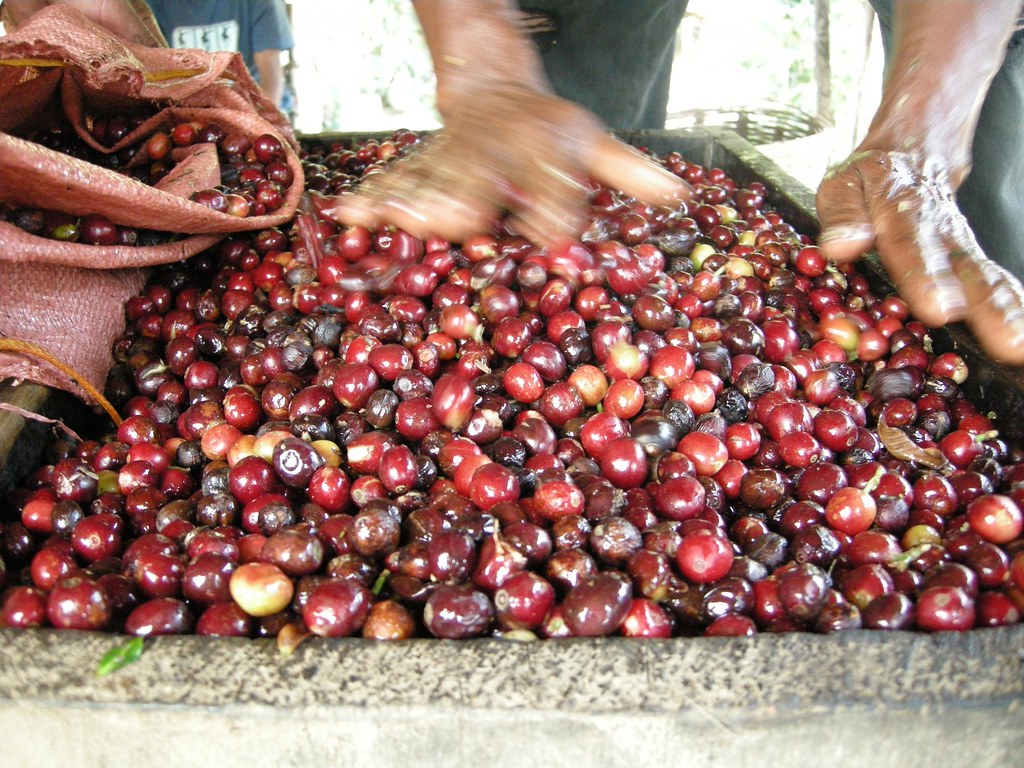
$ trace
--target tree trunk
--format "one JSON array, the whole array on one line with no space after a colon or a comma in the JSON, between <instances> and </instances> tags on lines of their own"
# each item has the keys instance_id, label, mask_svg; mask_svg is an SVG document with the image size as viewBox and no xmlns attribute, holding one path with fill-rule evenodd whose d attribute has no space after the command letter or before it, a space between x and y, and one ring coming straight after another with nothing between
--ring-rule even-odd
<instances>
[{"instance_id":1,"label":"tree trunk","mask_svg":"<svg viewBox=\"0 0 1024 768\"><path fill-rule=\"evenodd\" d=\"M830 0L815 0L815 75L817 98L815 121L819 128L830 127L834 125L834 110L832 96L830 53L830 32L829 28Z\"/></svg>"}]
</instances>

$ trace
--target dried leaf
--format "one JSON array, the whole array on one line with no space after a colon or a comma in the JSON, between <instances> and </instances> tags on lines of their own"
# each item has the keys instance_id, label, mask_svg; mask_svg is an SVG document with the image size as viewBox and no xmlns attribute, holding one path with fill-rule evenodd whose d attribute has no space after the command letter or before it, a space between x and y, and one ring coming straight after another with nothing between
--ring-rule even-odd
<instances>
[{"instance_id":1,"label":"dried leaf","mask_svg":"<svg viewBox=\"0 0 1024 768\"><path fill-rule=\"evenodd\" d=\"M0 402L0 410L8 411L29 420L37 421L41 423L52 424L64 431L71 439L77 442L83 442L82 438L72 429L59 419L54 419L43 416L11 404Z\"/></svg>"},{"instance_id":2,"label":"dried leaf","mask_svg":"<svg viewBox=\"0 0 1024 768\"><path fill-rule=\"evenodd\" d=\"M123 644L110 650L103 656L97 668L96 674L101 677L114 672L138 660L144 649L144 637L136 637Z\"/></svg>"},{"instance_id":3,"label":"dried leaf","mask_svg":"<svg viewBox=\"0 0 1024 768\"><path fill-rule=\"evenodd\" d=\"M953 466L938 449L933 448L929 449L923 448L912 441L902 429L888 426L883 421L879 421L877 432L885 448L895 457L904 461L910 461L940 472L947 475L954 470Z\"/></svg>"},{"instance_id":4,"label":"dried leaf","mask_svg":"<svg viewBox=\"0 0 1024 768\"><path fill-rule=\"evenodd\" d=\"M280 655L286 657L292 655L301 643L312 635L301 622L292 622L284 626L279 632L277 636L277 647Z\"/></svg>"}]
</instances>

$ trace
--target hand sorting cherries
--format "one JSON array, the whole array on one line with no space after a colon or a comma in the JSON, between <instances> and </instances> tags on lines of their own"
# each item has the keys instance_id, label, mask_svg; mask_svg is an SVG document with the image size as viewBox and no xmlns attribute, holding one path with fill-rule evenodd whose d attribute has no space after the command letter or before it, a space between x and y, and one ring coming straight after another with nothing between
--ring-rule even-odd
<instances>
[{"instance_id":1,"label":"hand sorting cherries","mask_svg":"<svg viewBox=\"0 0 1024 768\"><path fill-rule=\"evenodd\" d=\"M814 245L767 205L762 183L739 186L721 169L700 167L673 153L657 159L696 188L697 198L674 209L646 206L591 183L589 226L580 239L541 250L501 225L458 244L417 238L389 227L339 226L325 216L330 198L417 149L421 137L404 130L383 141L305 143L303 161L313 208L285 227L236 236L186 262L158 268L145 292L129 301L106 392L124 418L114 434L64 443L5 504L0 550L5 569L0 625L112 631L138 635L437 637L503 636L512 638L749 636L759 632L877 630L964 630L1018 623L1024 606L1024 451L1000 438L991 418L963 395L968 368L959 354L933 352L928 332L897 295L876 296L856 267L828 265ZM249 162L273 177L259 137L239 153L238 180L250 184Z\"/></svg>"}]
</instances>

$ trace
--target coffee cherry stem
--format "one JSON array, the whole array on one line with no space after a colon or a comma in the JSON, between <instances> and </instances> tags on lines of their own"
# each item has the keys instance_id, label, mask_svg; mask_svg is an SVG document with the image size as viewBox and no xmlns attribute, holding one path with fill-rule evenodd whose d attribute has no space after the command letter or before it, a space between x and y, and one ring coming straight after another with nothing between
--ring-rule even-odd
<instances>
[{"instance_id":1,"label":"coffee cherry stem","mask_svg":"<svg viewBox=\"0 0 1024 768\"><path fill-rule=\"evenodd\" d=\"M913 547L891 557L886 563L900 572L905 572L910 568L912 563L918 560L922 556L936 548L937 544L928 543L924 543Z\"/></svg>"},{"instance_id":2,"label":"coffee cherry stem","mask_svg":"<svg viewBox=\"0 0 1024 768\"><path fill-rule=\"evenodd\" d=\"M864 493L869 494L876 489L886 474L884 467L879 466L871 478L862 489Z\"/></svg>"},{"instance_id":3,"label":"coffee cherry stem","mask_svg":"<svg viewBox=\"0 0 1024 768\"><path fill-rule=\"evenodd\" d=\"M279 632L276 639L276 643L279 654L284 657L290 657L303 641L312 636L312 633L306 630L304 625L300 622L296 621L284 625Z\"/></svg>"},{"instance_id":4,"label":"coffee cherry stem","mask_svg":"<svg viewBox=\"0 0 1024 768\"><path fill-rule=\"evenodd\" d=\"M376 579L371 589L374 596L379 596L387 583L391 575L391 571L387 569L383 569Z\"/></svg>"}]
</instances>

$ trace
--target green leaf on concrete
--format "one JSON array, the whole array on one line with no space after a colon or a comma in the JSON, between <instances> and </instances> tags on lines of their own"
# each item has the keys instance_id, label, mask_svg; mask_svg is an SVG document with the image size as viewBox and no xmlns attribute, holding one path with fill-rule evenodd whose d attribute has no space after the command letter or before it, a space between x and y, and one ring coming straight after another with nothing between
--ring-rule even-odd
<instances>
[{"instance_id":1,"label":"green leaf on concrete","mask_svg":"<svg viewBox=\"0 0 1024 768\"><path fill-rule=\"evenodd\" d=\"M144 638L136 637L117 647L113 648L104 654L97 668L97 676L105 676L133 663L139 659L144 649Z\"/></svg>"}]
</instances>

